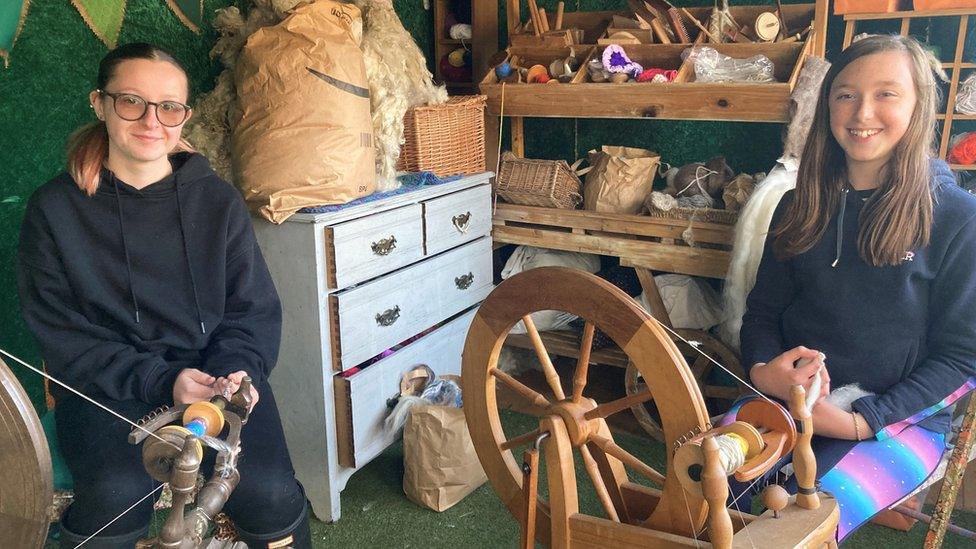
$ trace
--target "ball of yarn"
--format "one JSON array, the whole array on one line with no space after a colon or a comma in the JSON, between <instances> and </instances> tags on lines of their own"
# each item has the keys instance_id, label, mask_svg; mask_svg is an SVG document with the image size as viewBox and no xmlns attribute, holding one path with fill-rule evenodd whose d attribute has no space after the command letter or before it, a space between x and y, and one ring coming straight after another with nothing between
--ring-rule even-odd
<instances>
[{"instance_id":1,"label":"ball of yarn","mask_svg":"<svg viewBox=\"0 0 976 549\"><path fill-rule=\"evenodd\" d=\"M704 194L699 194L697 195L677 197L677 203L680 207L691 208L712 208L714 205L714 200L710 195Z\"/></svg>"},{"instance_id":2,"label":"ball of yarn","mask_svg":"<svg viewBox=\"0 0 976 549\"><path fill-rule=\"evenodd\" d=\"M512 73L512 68L509 62L506 61L501 63L494 68L496 76L499 80L506 78Z\"/></svg>"},{"instance_id":3,"label":"ball of yarn","mask_svg":"<svg viewBox=\"0 0 976 549\"><path fill-rule=\"evenodd\" d=\"M452 39L459 40L470 40L472 37L472 27L470 24L458 23L451 26L449 30L449 35Z\"/></svg>"}]
</instances>

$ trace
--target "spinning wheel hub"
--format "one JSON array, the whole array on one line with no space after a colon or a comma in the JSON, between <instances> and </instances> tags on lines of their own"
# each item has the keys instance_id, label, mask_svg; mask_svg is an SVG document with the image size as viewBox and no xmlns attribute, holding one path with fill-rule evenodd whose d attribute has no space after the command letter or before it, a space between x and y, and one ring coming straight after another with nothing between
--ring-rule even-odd
<instances>
[{"instance_id":1,"label":"spinning wheel hub","mask_svg":"<svg viewBox=\"0 0 976 549\"><path fill-rule=\"evenodd\" d=\"M586 419L585 414L596 407L597 403L592 399L584 398L578 404L568 399L553 404L548 411L563 420L571 443L576 449L590 441L592 435L598 432L600 425L598 419Z\"/></svg>"}]
</instances>

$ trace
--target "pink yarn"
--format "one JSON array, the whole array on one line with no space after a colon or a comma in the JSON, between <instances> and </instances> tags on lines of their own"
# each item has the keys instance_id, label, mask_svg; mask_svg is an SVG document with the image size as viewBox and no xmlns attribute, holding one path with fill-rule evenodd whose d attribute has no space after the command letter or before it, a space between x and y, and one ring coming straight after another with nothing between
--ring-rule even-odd
<instances>
[{"instance_id":1,"label":"pink yarn","mask_svg":"<svg viewBox=\"0 0 976 549\"><path fill-rule=\"evenodd\" d=\"M631 60L620 46L615 44L610 44L604 50L602 56L602 62L604 67L608 72L615 73L627 73L635 77L643 72L643 67L639 64Z\"/></svg>"},{"instance_id":2,"label":"pink yarn","mask_svg":"<svg viewBox=\"0 0 976 549\"><path fill-rule=\"evenodd\" d=\"M677 76L677 70L670 70L654 68L649 68L639 74L636 79L637 82L650 82L655 76L660 75L664 76L667 80L667 82L672 82Z\"/></svg>"}]
</instances>

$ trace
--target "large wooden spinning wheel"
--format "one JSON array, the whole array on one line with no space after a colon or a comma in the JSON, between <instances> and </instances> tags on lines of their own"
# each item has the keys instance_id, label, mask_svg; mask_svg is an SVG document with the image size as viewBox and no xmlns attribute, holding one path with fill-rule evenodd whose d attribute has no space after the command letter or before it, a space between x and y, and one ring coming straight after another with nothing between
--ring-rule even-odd
<instances>
[{"instance_id":1,"label":"large wooden spinning wheel","mask_svg":"<svg viewBox=\"0 0 976 549\"><path fill-rule=\"evenodd\" d=\"M669 451L667 470L661 474L615 444L605 419L653 397L657 406L664 442L669 447L682 436L708 428L708 413L696 379L675 343L653 318L628 295L595 275L567 268L553 267L530 270L503 281L486 299L473 319L464 350L462 382L467 421L478 456L496 493L520 522L523 517L522 471L512 449L532 443L540 435L538 430L507 437L500 420L497 393L499 385L526 401L527 408L539 411L543 425L567 434L573 448L578 452L608 519L689 537L702 528L707 511L704 500L683 490L674 474ZM585 396L592 334L597 327L610 337L628 357L647 384L646 391L601 404ZM578 362L569 392L564 390L528 314L545 310L567 311L586 321ZM498 357L510 329L520 320L525 320L528 333L533 340L554 398L544 396L496 368ZM548 545L550 534L550 502L556 510L577 505L577 493L551 493L549 502L539 500L536 513L536 539ZM624 465L660 486L660 492L649 493L656 502L651 511L638 511L626 502L635 485L629 481ZM556 470L553 460L576 459L571 455L553 456L556 446L548 447L546 457L551 476Z\"/></svg>"},{"instance_id":2,"label":"large wooden spinning wheel","mask_svg":"<svg viewBox=\"0 0 976 549\"><path fill-rule=\"evenodd\" d=\"M53 497L53 475L51 458L42 426L26 393L5 363L0 359L0 539L5 547L41 547L46 537L49 523L47 512Z\"/></svg>"}]
</instances>

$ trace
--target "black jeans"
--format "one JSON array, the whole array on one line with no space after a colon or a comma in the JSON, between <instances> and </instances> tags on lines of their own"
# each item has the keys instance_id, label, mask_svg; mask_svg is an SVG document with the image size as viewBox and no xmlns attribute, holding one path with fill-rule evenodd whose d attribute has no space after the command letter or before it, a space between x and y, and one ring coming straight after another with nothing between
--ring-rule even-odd
<instances>
[{"instance_id":1,"label":"black jeans","mask_svg":"<svg viewBox=\"0 0 976 549\"><path fill-rule=\"evenodd\" d=\"M142 447L126 442L131 426L76 396L72 395L58 400L56 411L57 433L65 460L74 478L75 499L62 518L62 526L69 537L81 535L83 539L103 526L159 485L145 471L142 462ZM258 389L260 400L242 430L242 450L238 462L240 480L223 509L235 523L244 540L254 547L260 547L254 541L278 539L296 530L294 547L310 547L305 494L296 479L286 445L276 404L270 385L264 383ZM145 500L101 532L98 536L118 540L118 546L129 545L129 539L144 534L152 517L153 504L158 495ZM153 410L154 406L135 400L119 401L99 398L107 407L134 421ZM212 469L214 451L207 449L201 471L208 477Z\"/></svg>"}]
</instances>

